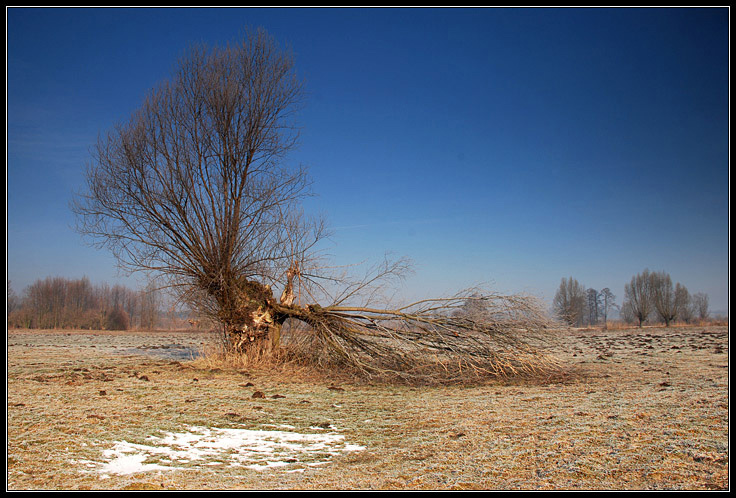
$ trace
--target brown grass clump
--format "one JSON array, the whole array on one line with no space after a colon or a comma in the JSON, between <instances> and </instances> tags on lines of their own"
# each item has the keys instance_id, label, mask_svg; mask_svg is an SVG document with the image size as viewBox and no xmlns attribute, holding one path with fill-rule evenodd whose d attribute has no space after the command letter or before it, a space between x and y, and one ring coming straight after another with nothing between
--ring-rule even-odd
<instances>
[{"instance_id":1,"label":"brown grass clump","mask_svg":"<svg viewBox=\"0 0 736 498\"><path fill-rule=\"evenodd\" d=\"M221 343L217 342L211 342L203 345L200 349L200 354L189 363L194 368L206 370L219 369L240 370L244 370L256 368L267 369L276 365L281 364L279 352L273 350L251 349L243 351L233 351Z\"/></svg>"},{"instance_id":2,"label":"brown grass clump","mask_svg":"<svg viewBox=\"0 0 736 498\"><path fill-rule=\"evenodd\" d=\"M221 342L210 341L202 345L197 356L183 365L194 370L211 371L241 372L250 375L267 375L274 381L288 382L297 379L301 381L311 380L316 383L323 382L327 375L347 381L360 380L343 372L335 372L331 373L320 371L311 364L300 361L288 348L283 348L264 350L233 351Z\"/></svg>"}]
</instances>

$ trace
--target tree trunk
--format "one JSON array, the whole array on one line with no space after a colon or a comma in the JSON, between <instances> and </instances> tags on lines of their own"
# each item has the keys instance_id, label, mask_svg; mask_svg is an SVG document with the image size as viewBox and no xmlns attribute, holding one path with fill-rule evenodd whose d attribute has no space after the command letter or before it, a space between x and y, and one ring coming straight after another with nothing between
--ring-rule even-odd
<instances>
[{"instance_id":1,"label":"tree trunk","mask_svg":"<svg viewBox=\"0 0 736 498\"><path fill-rule=\"evenodd\" d=\"M263 352L275 346L278 346L280 335L280 324L275 323L270 308L259 307L254 310L249 310L248 316L246 320L239 320L238 322L227 325L228 347L232 352L242 353L249 352Z\"/></svg>"},{"instance_id":2,"label":"tree trunk","mask_svg":"<svg viewBox=\"0 0 736 498\"><path fill-rule=\"evenodd\" d=\"M288 317L276 309L277 305L270 287L256 282L248 281L241 281L234 290L234 292L228 293L228 304L220 308L226 311L221 318L225 325L227 346L229 351L236 353L252 353L261 355L280 348L282 324Z\"/></svg>"}]
</instances>

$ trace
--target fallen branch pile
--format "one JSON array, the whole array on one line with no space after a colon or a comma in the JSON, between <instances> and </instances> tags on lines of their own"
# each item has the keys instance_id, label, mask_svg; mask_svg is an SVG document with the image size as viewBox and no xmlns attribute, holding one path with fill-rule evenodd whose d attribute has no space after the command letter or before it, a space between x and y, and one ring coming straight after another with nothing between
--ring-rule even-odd
<instances>
[{"instance_id":1,"label":"fallen branch pile","mask_svg":"<svg viewBox=\"0 0 736 498\"><path fill-rule=\"evenodd\" d=\"M369 377L388 377L418 381L449 381L488 376L503 377L511 375L538 374L556 369L558 365L554 358L544 354L540 348L550 338L549 333L552 324L535 300L525 296L511 295L470 295L466 293L449 298L424 300L395 309L341 306L277 306L277 311L307 325L285 327L284 344L301 357L322 367L348 369Z\"/></svg>"}]
</instances>

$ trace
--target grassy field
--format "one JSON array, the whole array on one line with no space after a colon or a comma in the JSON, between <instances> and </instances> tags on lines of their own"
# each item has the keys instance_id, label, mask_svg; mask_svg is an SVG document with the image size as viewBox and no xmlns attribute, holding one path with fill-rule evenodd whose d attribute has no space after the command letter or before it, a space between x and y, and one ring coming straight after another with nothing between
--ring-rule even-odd
<instances>
[{"instance_id":1,"label":"grassy field","mask_svg":"<svg viewBox=\"0 0 736 498\"><path fill-rule=\"evenodd\" d=\"M430 387L349 383L337 377L324 378L305 371L288 370L272 373L197 368L190 358L211 338L194 332L123 333L52 331L8 331L7 357L7 489L533 489L727 489L729 485L729 441L728 326L591 331L559 330L559 345L551 352L566 365L566 373L554 378L494 381L472 386Z\"/></svg>"}]
</instances>

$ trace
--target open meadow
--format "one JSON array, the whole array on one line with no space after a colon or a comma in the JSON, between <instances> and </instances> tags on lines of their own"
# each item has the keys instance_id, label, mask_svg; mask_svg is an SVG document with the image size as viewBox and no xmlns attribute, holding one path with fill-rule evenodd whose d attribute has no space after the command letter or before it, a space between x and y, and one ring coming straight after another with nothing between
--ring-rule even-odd
<instances>
[{"instance_id":1,"label":"open meadow","mask_svg":"<svg viewBox=\"0 0 736 498\"><path fill-rule=\"evenodd\" d=\"M212 337L198 332L7 331L7 489L39 489L491 489L725 489L729 487L729 380L728 326L703 326L609 330L559 330L557 344L551 351L566 367L562 374L543 379L506 379L461 386L416 386L350 382L340 377L323 377L295 367L271 373L210 368L191 360Z\"/></svg>"}]
</instances>

